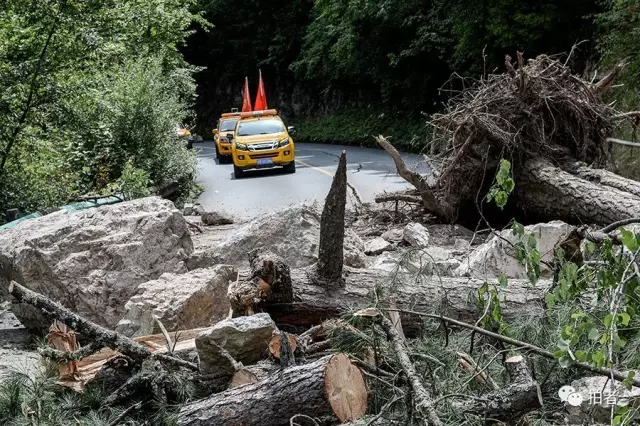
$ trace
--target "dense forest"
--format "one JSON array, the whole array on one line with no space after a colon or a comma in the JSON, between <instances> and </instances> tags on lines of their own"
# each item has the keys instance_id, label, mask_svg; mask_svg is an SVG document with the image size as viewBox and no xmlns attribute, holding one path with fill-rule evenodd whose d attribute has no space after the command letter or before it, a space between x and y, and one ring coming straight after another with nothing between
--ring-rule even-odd
<instances>
[{"instance_id":1,"label":"dense forest","mask_svg":"<svg viewBox=\"0 0 640 426\"><path fill-rule=\"evenodd\" d=\"M626 36L638 32L638 1L565 0L557 1L503 0L496 2L396 0L350 1L337 0L249 1L214 0L203 3L205 18L215 26L208 31L199 31L190 37L184 51L187 61L207 68L197 75L198 93L197 111L201 131L205 133L220 113L240 104L243 79L246 74L255 89L259 67L265 77L269 101L300 127L299 137L312 140L374 143L369 135L378 132L395 133L397 143L408 145L413 136L426 134L420 112L437 112L449 94L461 86L459 81L447 83L453 72L465 77L480 77L484 73L503 70L505 53L513 57L519 49L529 59L541 53L567 55L576 44L569 63L578 72L604 72L606 67L623 58L637 61L637 42ZM628 70L629 78L638 74L638 63Z\"/></svg>"},{"instance_id":2,"label":"dense forest","mask_svg":"<svg viewBox=\"0 0 640 426\"><path fill-rule=\"evenodd\" d=\"M220 113L240 105L243 80L248 75L254 96L259 68L264 76L270 106L279 108L287 121L298 126L297 140L339 143L373 143L372 134L383 133L403 149L424 148L429 132L423 115L438 111L451 93L464 85L464 80L450 78L454 72L459 76L479 78L484 74L503 70L504 55L522 51L528 59L542 53L567 56L571 67L581 73L601 74L621 60L629 62L621 79L626 84L617 101L627 107L637 104L640 78L640 3L636 0L565 0L557 1L501 0L496 2L397 0L238 0L107 0L6 0L0 8L0 213L14 207L22 214L58 206L90 194L128 193L135 197L171 183L179 185L178 197L187 197L193 185L196 157L175 140L175 123L187 121L206 139Z\"/></svg>"}]
</instances>

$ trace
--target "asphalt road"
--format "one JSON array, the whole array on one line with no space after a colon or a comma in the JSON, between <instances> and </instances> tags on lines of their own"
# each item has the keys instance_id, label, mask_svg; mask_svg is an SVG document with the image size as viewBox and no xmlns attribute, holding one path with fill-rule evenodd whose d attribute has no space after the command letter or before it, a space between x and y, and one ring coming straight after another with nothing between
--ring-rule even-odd
<instances>
[{"instance_id":1,"label":"asphalt road","mask_svg":"<svg viewBox=\"0 0 640 426\"><path fill-rule=\"evenodd\" d=\"M392 159L382 150L377 149L318 144L296 144L296 174L284 174L281 168L248 171L242 179L234 179L232 163L219 164L215 157L215 147L213 142L207 141L193 145L198 152L198 174L197 183L203 186L205 190L199 197L199 202L205 209L223 211L236 216L251 217L260 213L273 211L288 205L315 199L323 202L330 187L342 150L346 151L348 164L347 169L349 183L356 189L360 198L365 202L373 201L376 194L386 191L396 191L409 187L408 183L397 175ZM412 154L403 154L406 164L422 173L427 173L429 169L420 156Z\"/></svg>"}]
</instances>

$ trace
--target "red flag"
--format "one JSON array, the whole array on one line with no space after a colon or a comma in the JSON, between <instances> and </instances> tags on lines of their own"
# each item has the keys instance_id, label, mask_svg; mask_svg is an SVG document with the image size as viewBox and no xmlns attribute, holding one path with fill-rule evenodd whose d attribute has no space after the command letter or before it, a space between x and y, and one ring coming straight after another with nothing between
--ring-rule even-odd
<instances>
[{"instance_id":1,"label":"red flag","mask_svg":"<svg viewBox=\"0 0 640 426\"><path fill-rule=\"evenodd\" d=\"M249 78L245 77L245 85L243 93L243 101L242 112L251 112L251 102L250 98L248 82L248 79Z\"/></svg>"},{"instance_id":2,"label":"red flag","mask_svg":"<svg viewBox=\"0 0 640 426\"><path fill-rule=\"evenodd\" d=\"M263 81L260 70L259 82L254 109L255 111L266 110L268 109L265 90Z\"/></svg>"}]
</instances>

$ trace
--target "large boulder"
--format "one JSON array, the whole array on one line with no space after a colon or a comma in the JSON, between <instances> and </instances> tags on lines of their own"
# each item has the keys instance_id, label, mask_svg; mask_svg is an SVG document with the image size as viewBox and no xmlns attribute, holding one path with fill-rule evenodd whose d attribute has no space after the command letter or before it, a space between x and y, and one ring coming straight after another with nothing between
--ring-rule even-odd
<instances>
[{"instance_id":1,"label":"large boulder","mask_svg":"<svg viewBox=\"0 0 640 426\"><path fill-rule=\"evenodd\" d=\"M255 314L255 315L233 318L218 323L210 329L202 332L196 337L195 342L199 358L200 371L205 374L215 373L222 374L234 372L233 361L229 359L229 355L236 361L246 365L253 363L265 358L269 355L268 349L270 340L277 329L276 325L269 315L265 313Z\"/></svg>"},{"instance_id":2,"label":"large boulder","mask_svg":"<svg viewBox=\"0 0 640 426\"><path fill-rule=\"evenodd\" d=\"M455 274L459 276L468 276L483 279L493 278L503 274L507 277L522 279L527 278L525 267L515 258L515 252L512 246L521 241L520 237L513 234L512 230L508 229L481 245L469 255L468 259L465 259L460 267L456 269ZM562 241L569 234L573 227L561 221L553 221L551 222L525 226L525 239L528 234L533 234L537 241L537 248L540 253L542 261L549 263L553 262L554 250L555 246ZM549 277L553 272L542 262L541 267L542 277Z\"/></svg>"},{"instance_id":3,"label":"large boulder","mask_svg":"<svg viewBox=\"0 0 640 426\"><path fill-rule=\"evenodd\" d=\"M165 272L180 273L186 272L185 261L194 248L184 218L171 202L157 197L149 197L128 202L80 211L60 211L38 218L24 221L14 227L0 231L0 292L2 297L8 298L6 291L9 280L15 280L29 288L61 303L66 307L103 326L114 328L125 312L125 304L136 292L140 284L157 278ZM29 329L42 331L50 325L35 308L22 304L13 304L12 309L20 321Z\"/></svg>"},{"instance_id":4,"label":"large boulder","mask_svg":"<svg viewBox=\"0 0 640 426\"><path fill-rule=\"evenodd\" d=\"M209 326L227 317L230 309L227 293L229 282L237 277L237 271L233 266L219 265L211 268L199 269L183 274L165 273L157 279L144 283L139 286L136 294L125 305L125 314L118 324L115 330L131 337L162 333L154 317L158 318L168 331L190 329Z\"/></svg>"},{"instance_id":5,"label":"large boulder","mask_svg":"<svg viewBox=\"0 0 640 426\"><path fill-rule=\"evenodd\" d=\"M210 247L200 249L188 263L190 269L212 266L218 264L227 264L242 267L248 266L248 258L247 253L256 248L266 248L273 253L279 256L292 268L306 267L317 262L322 206L319 202L314 201L289 207L260 216L241 226L224 240ZM350 262L364 249L364 244L355 233L347 231L345 235L345 254Z\"/></svg>"}]
</instances>

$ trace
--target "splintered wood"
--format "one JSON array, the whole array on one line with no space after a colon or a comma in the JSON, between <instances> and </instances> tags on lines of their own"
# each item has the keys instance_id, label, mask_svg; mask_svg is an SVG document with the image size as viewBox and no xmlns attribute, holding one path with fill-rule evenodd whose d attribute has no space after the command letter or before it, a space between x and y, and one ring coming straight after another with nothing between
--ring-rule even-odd
<instances>
[{"instance_id":1,"label":"splintered wood","mask_svg":"<svg viewBox=\"0 0 640 426\"><path fill-rule=\"evenodd\" d=\"M53 323L50 327L47 337L50 346L60 351L70 353L75 351L79 348L74 331L70 329L67 325L55 319ZM77 362L73 360L69 362L59 362L59 373L61 379L73 379L74 375L78 372L78 367Z\"/></svg>"},{"instance_id":2,"label":"splintered wood","mask_svg":"<svg viewBox=\"0 0 640 426\"><path fill-rule=\"evenodd\" d=\"M73 375L62 375L62 364L59 383L78 392L83 392L87 382L93 378L107 362L121 355L120 352L107 348L105 348L100 351L75 362L75 370ZM195 336L208 328L198 328L179 332L174 338L177 342L174 350L175 352L191 350L195 350ZM163 334L157 334L155 335L141 336L133 339L155 353L164 353L168 352L165 342L165 338Z\"/></svg>"}]
</instances>

